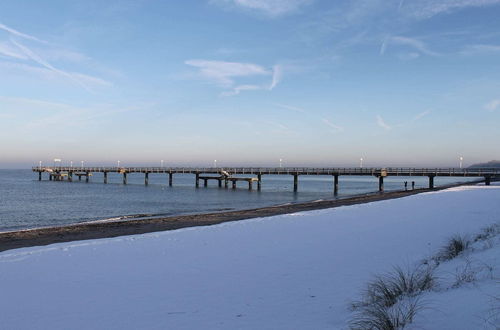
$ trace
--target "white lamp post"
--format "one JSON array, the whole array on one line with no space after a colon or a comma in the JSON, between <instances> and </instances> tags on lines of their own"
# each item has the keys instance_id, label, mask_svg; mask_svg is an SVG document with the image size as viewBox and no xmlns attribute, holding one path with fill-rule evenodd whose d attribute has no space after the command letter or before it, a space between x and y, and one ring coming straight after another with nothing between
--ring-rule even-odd
<instances>
[{"instance_id":1,"label":"white lamp post","mask_svg":"<svg viewBox=\"0 0 500 330\"><path fill-rule=\"evenodd\" d=\"M360 168L364 167L363 166L363 159L361 156L360 161Z\"/></svg>"},{"instance_id":2,"label":"white lamp post","mask_svg":"<svg viewBox=\"0 0 500 330\"><path fill-rule=\"evenodd\" d=\"M463 165L463 158L461 155L459 159L460 160L459 165L460 169L462 169Z\"/></svg>"},{"instance_id":3,"label":"white lamp post","mask_svg":"<svg viewBox=\"0 0 500 330\"><path fill-rule=\"evenodd\" d=\"M217 160L214 160L214 167L217 168Z\"/></svg>"},{"instance_id":4,"label":"white lamp post","mask_svg":"<svg viewBox=\"0 0 500 330\"><path fill-rule=\"evenodd\" d=\"M42 165L42 161L39 161L39 167L41 170Z\"/></svg>"},{"instance_id":5,"label":"white lamp post","mask_svg":"<svg viewBox=\"0 0 500 330\"><path fill-rule=\"evenodd\" d=\"M120 166L120 161L118 159L117 164L118 169Z\"/></svg>"},{"instance_id":6,"label":"white lamp post","mask_svg":"<svg viewBox=\"0 0 500 330\"><path fill-rule=\"evenodd\" d=\"M84 166L84 162L82 159L81 164L81 168L85 167Z\"/></svg>"},{"instance_id":7,"label":"white lamp post","mask_svg":"<svg viewBox=\"0 0 500 330\"><path fill-rule=\"evenodd\" d=\"M164 164L164 160L161 160L161 166L163 169Z\"/></svg>"},{"instance_id":8,"label":"white lamp post","mask_svg":"<svg viewBox=\"0 0 500 330\"><path fill-rule=\"evenodd\" d=\"M73 161L70 161L70 166L72 169L73 165Z\"/></svg>"},{"instance_id":9,"label":"white lamp post","mask_svg":"<svg viewBox=\"0 0 500 330\"><path fill-rule=\"evenodd\" d=\"M282 160L280 157L279 162L279 167L282 168Z\"/></svg>"}]
</instances>

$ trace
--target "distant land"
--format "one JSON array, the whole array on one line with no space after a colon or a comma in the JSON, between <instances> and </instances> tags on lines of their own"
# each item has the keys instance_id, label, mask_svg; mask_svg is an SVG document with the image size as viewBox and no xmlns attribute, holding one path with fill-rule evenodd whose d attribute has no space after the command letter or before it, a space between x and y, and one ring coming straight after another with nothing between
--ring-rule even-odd
<instances>
[{"instance_id":1,"label":"distant land","mask_svg":"<svg viewBox=\"0 0 500 330\"><path fill-rule=\"evenodd\" d=\"M474 164L468 167L471 168L500 168L500 161L498 160L493 160L488 162L482 163Z\"/></svg>"}]
</instances>

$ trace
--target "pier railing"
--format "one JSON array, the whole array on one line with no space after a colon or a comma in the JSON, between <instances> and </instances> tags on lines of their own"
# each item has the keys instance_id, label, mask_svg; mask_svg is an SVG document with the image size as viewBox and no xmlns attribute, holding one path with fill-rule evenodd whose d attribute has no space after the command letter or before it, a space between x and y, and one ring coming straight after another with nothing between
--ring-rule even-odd
<instances>
[{"instance_id":1,"label":"pier railing","mask_svg":"<svg viewBox=\"0 0 500 330\"><path fill-rule=\"evenodd\" d=\"M224 171L234 174L273 174L280 175L284 174L315 175L373 175L378 176L382 174L389 176L427 176L431 175L438 176L483 176L487 175L496 176L500 176L500 168L472 168L468 169L452 168L404 168L400 167L376 168L323 168L301 167L90 167L38 166L31 169L35 172L85 172L148 173L188 173L192 174L201 173L220 173Z\"/></svg>"}]
</instances>

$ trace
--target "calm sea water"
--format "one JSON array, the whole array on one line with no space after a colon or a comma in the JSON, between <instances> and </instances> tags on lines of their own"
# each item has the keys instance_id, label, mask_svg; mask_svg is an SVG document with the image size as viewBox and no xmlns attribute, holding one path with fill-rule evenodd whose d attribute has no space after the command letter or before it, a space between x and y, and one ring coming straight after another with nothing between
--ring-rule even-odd
<instances>
[{"instance_id":1,"label":"calm sea water","mask_svg":"<svg viewBox=\"0 0 500 330\"><path fill-rule=\"evenodd\" d=\"M49 226L56 226L128 216L155 215L173 215L206 212L247 209L279 204L293 203L323 199L341 198L353 195L374 192L378 189L378 180L372 177L339 176L340 191L337 197L333 196L332 176L299 176L299 192L293 193L293 176L281 176L263 175L262 191L248 190L244 182L236 190L217 187L216 181L210 182L208 187L194 188L194 175L182 174L174 175L174 187L168 187L168 174L150 174L149 186L144 186L144 175L134 174L128 176L128 185L121 184L121 175L108 173L108 184L103 184L102 174L97 174L91 178L90 182L62 182L48 181L45 175L44 181L38 182L38 175L30 170L0 170L0 231L6 231ZM427 177L387 177L385 181L385 191L403 190L403 181L415 181L417 188L427 186ZM470 180L462 178L438 178L434 179L436 185L441 185Z\"/></svg>"}]
</instances>

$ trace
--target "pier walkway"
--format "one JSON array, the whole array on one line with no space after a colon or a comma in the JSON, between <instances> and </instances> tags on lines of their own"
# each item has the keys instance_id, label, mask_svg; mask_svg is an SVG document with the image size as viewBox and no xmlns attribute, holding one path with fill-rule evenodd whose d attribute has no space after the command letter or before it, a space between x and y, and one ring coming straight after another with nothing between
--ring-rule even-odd
<instances>
[{"instance_id":1,"label":"pier walkway","mask_svg":"<svg viewBox=\"0 0 500 330\"><path fill-rule=\"evenodd\" d=\"M485 184L489 185L491 180L500 179L500 168L471 168L467 169L451 168L329 168L287 167L270 168L266 167L236 167L228 168L210 167L206 168L188 167L64 167L60 166L46 167L38 166L31 169L38 174L38 179L42 180L44 173L48 174L49 180L61 181L66 180L72 182L75 175L81 181L84 176L87 183L94 173L103 173L103 182L108 184L108 173L117 173L122 175L123 184L127 184L127 175L132 174L143 174L145 186L149 183L149 173L168 174L168 184L172 187L174 174L195 174L195 187L199 187L200 180L204 180L204 186L207 186L209 180L216 180L221 188L224 181L224 187L228 188L228 182L232 182L232 188L236 188L236 183L242 181L248 183L248 188L252 190L253 182L257 182L257 188L261 190L262 175L293 175L293 190L298 192L298 179L300 175L315 175L332 176L334 194L339 191L339 176L343 175L356 176L372 176L378 178L379 191L384 191L384 178L388 176L427 176L429 181L429 189L434 188L434 178L439 176L446 177L473 177L484 178ZM235 176L237 175L247 175L247 177Z\"/></svg>"}]
</instances>

